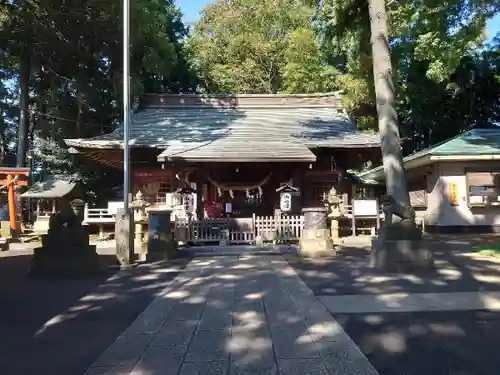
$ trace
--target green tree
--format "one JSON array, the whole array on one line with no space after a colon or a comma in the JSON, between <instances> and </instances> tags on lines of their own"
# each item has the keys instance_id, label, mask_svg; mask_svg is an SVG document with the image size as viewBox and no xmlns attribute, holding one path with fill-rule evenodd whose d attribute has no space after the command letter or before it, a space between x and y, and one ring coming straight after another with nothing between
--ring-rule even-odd
<instances>
[{"instance_id":1,"label":"green tree","mask_svg":"<svg viewBox=\"0 0 500 375\"><path fill-rule=\"evenodd\" d=\"M328 46L322 46L316 32L318 25L310 22L315 9L301 1L291 0L265 1L247 0L228 1L217 1L205 9L201 19L195 26L189 40L190 59L192 66L198 73L205 90L213 92L266 93L284 92L295 93L324 92L341 90L344 103L350 115L355 121L360 129L375 129L374 119L376 114L373 85L364 73L371 69L371 60L361 65L347 62L348 53L331 42Z\"/></svg>"},{"instance_id":2,"label":"green tree","mask_svg":"<svg viewBox=\"0 0 500 375\"><path fill-rule=\"evenodd\" d=\"M98 0L63 2L59 0L48 0L38 3L30 1L14 0L0 4L0 52L4 58L1 63L0 70L19 83L17 95L11 100L15 107L26 108L20 99L29 92L28 103L33 125L33 148L38 166L43 166L45 173L60 174L90 182L100 172L93 166L69 155L63 139L93 136L109 132L114 129L121 117L121 108L122 56L121 3L116 0L105 2ZM171 0L132 0L131 24L131 62L133 97L136 98L146 90L156 92L178 92L187 90L193 83L193 76L189 73L182 40L187 36L187 28L181 23L181 14ZM4 120L9 124L20 119L18 114L11 115L4 111ZM21 140L26 131L21 120L19 130ZM21 69L21 61L28 61L28 70ZM26 49L30 52L28 58L23 60L23 53Z\"/></svg>"},{"instance_id":3,"label":"green tree","mask_svg":"<svg viewBox=\"0 0 500 375\"><path fill-rule=\"evenodd\" d=\"M395 8L387 11L385 0L349 0L342 2L336 2L325 5L324 1L318 2L319 29L331 44L344 43L345 54L350 55L354 68L361 69L369 57L366 47L366 39L361 38L362 34L370 30L371 54L379 131L381 138L382 157L386 180L387 193L395 199L396 203L410 209L410 203L400 145L396 90L393 82L394 76L402 87L406 84L404 75L393 75L391 57L391 47L393 52L392 58L398 57L398 73L408 73L408 65L415 61L426 62L425 68L427 77L437 82L441 82L455 71L462 60L478 44L486 21L497 4L486 3L481 0L474 1L424 2L395 2ZM375 256L375 266L383 268L387 267L393 255L380 248L384 256ZM400 238L411 235L412 231L399 234ZM390 13L400 15L390 22ZM392 41L389 37L389 27L392 26ZM478 9L484 10L486 14L477 13ZM473 10L469 14L464 10ZM351 35L358 35L354 40Z\"/></svg>"},{"instance_id":4,"label":"green tree","mask_svg":"<svg viewBox=\"0 0 500 375\"><path fill-rule=\"evenodd\" d=\"M310 31L309 20L313 9L295 0L236 0L231 2L218 0L203 11L201 20L196 24L189 41L192 66L198 71L205 89L214 92L262 93L309 91L326 87L315 73L328 75L332 72L328 68L320 69L316 63L320 61L314 35ZM301 78L307 78L308 82L299 82ZM314 60L307 61L308 57Z\"/></svg>"},{"instance_id":5,"label":"green tree","mask_svg":"<svg viewBox=\"0 0 500 375\"><path fill-rule=\"evenodd\" d=\"M387 13L384 0L351 0L344 2L336 2L326 5L321 1L319 11L323 17L323 21L328 20L327 27L324 31L327 35L339 42L346 42L344 50L346 54L351 56L353 70L362 70L366 68L367 52L366 45L367 41L366 34L370 31L371 55L378 122L378 128L381 138L382 158L386 175L386 191L400 204L406 207L410 206L409 194L407 189L400 144L398 119L396 109L396 95L393 82L388 29ZM324 27L325 23L319 25Z\"/></svg>"},{"instance_id":6,"label":"green tree","mask_svg":"<svg viewBox=\"0 0 500 375\"><path fill-rule=\"evenodd\" d=\"M485 37L484 30L486 21L498 11L498 0L490 0L454 1L436 1L414 2L389 1L387 7L387 17L390 49L393 68L393 75L399 112L404 117L410 117L408 102L416 85L420 96L429 97L434 95L433 82L446 84L463 59L476 53L477 49L481 47ZM376 127L375 115L375 94L373 84L370 37L368 0L324 1L312 0L313 5L320 5L315 15L313 24L324 48L337 54L343 54L346 60L343 81L348 104L351 108L351 115L357 120L360 127ZM422 86L428 87L429 91L423 92ZM413 107L412 112L418 112L419 108ZM412 82L408 81L411 76ZM416 81L417 77L421 84Z\"/></svg>"},{"instance_id":7,"label":"green tree","mask_svg":"<svg viewBox=\"0 0 500 375\"><path fill-rule=\"evenodd\" d=\"M500 123L500 88L499 81L500 51L496 42L486 49L479 51L463 58L453 74L441 83L425 77L426 65L422 62L414 62L407 78L407 98L401 108L403 126L402 130L407 137L412 139L409 150L425 148L435 143L440 142L472 127L482 127Z\"/></svg>"},{"instance_id":8,"label":"green tree","mask_svg":"<svg viewBox=\"0 0 500 375\"><path fill-rule=\"evenodd\" d=\"M325 59L319 48L316 38L312 29L300 28L291 32L290 37L290 41L284 53L285 59L285 64L282 69L282 78L283 84L282 90L286 93L303 93L328 92L338 88L337 79L339 72L336 68L326 63Z\"/></svg>"}]
</instances>

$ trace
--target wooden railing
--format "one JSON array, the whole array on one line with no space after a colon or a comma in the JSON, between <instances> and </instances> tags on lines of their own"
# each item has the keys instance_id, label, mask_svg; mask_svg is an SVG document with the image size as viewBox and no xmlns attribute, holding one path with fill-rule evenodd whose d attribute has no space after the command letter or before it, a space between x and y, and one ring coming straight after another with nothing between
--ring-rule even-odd
<instances>
[{"instance_id":1,"label":"wooden railing","mask_svg":"<svg viewBox=\"0 0 500 375\"><path fill-rule=\"evenodd\" d=\"M248 244L256 242L258 236L264 241L291 241L298 240L302 231L304 221L303 216L284 216L280 217L268 216L254 216L251 218L236 219L228 218L201 220L193 220L177 219L175 223L176 229L176 237L181 242L201 243L216 242L222 242L226 241L229 244Z\"/></svg>"},{"instance_id":2,"label":"wooden railing","mask_svg":"<svg viewBox=\"0 0 500 375\"><path fill-rule=\"evenodd\" d=\"M115 213L110 211L108 208L89 208L86 205L84 213L84 219L83 223L88 224L94 224L115 223Z\"/></svg>"},{"instance_id":3,"label":"wooden railing","mask_svg":"<svg viewBox=\"0 0 500 375\"><path fill-rule=\"evenodd\" d=\"M295 240L299 240L304 224L304 217L301 215L284 215L280 217L278 216L254 216L253 219L257 236L261 236L265 240L273 240L278 239L286 241ZM273 236L270 239L269 236Z\"/></svg>"},{"instance_id":4,"label":"wooden railing","mask_svg":"<svg viewBox=\"0 0 500 375\"><path fill-rule=\"evenodd\" d=\"M274 241L278 240L291 241L298 240L301 235L304 223L303 215L261 216L254 215L250 218L225 218L198 220L178 219L172 213L172 219L175 223L177 238L182 242L189 242L198 243L226 241L231 244L242 244L255 243L258 236L265 241ZM381 206L377 206L375 214L368 215L358 212L353 212L353 205L344 205L341 213L344 218L350 221L349 228L351 235L355 235L360 231L378 231L383 215ZM115 223L116 209L104 208L91 208L85 207L84 224L96 224L101 227L106 224ZM358 221L362 221L369 226L360 227ZM419 219L418 224L424 226Z\"/></svg>"}]
</instances>

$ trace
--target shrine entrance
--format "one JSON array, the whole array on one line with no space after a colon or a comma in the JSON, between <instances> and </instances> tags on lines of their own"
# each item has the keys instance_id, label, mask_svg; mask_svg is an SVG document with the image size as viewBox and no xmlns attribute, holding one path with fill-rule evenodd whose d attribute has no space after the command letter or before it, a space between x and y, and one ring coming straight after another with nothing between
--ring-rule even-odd
<instances>
[{"instance_id":1,"label":"shrine entrance","mask_svg":"<svg viewBox=\"0 0 500 375\"><path fill-rule=\"evenodd\" d=\"M0 167L0 175L4 178L0 180L0 186L7 189L7 204L9 215L9 222L10 236L14 236L20 231L20 224L18 218L17 211L21 212L21 207L16 207L15 186L28 186L28 177L30 173L30 168L18 168Z\"/></svg>"}]
</instances>

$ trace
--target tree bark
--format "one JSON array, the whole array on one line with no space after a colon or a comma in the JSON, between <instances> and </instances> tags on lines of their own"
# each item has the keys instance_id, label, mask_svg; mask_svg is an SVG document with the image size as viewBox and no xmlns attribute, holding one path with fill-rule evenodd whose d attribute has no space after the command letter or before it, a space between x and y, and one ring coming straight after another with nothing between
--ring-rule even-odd
<instances>
[{"instance_id":1,"label":"tree bark","mask_svg":"<svg viewBox=\"0 0 500 375\"><path fill-rule=\"evenodd\" d=\"M394 198L396 202L405 206L409 206L410 202L402 156L402 150L400 146L400 137L396 110L395 91L392 76L392 70L388 38L387 15L385 5L385 0L368 0L369 6L373 63L374 84L375 88L379 131L381 139L381 149L386 182L386 192Z\"/></svg>"},{"instance_id":2,"label":"tree bark","mask_svg":"<svg viewBox=\"0 0 500 375\"><path fill-rule=\"evenodd\" d=\"M19 117L18 140L17 156L16 163L17 167L26 167L26 156L28 149L29 116L29 91L30 63L29 46L27 42L23 49L20 59L19 85L20 89L20 113Z\"/></svg>"}]
</instances>

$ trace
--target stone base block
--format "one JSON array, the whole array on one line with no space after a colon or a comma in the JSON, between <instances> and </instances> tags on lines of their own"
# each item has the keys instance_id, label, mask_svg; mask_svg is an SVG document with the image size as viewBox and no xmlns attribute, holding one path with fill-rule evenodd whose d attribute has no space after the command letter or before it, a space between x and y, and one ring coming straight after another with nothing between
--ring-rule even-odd
<instances>
[{"instance_id":1,"label":"stone base block","mask_svg":"<svg viewBox=\"0 0 500 375\"><path fill-rule=\"evenodd\" d=\"M34 277L52 277L75 278L97 275L100 271L98 256L95 245L90 245L87 249L73 253L69 249L68 254L55 254L43 248L35 248L32 260L30 275Z\"/></svg>"},{"instance_id":2,"label":"stone base block","mask_svg":"<svg viewBox=\"0 0 500 375\"><path fill-rule=\"evenodd\" d=\"M434 265L432 253L429 247L429 243L423 239L411 239L407 240L403 239L384 239L374 237L372 240L372 245L370 259L370 266L377 269L390 272L401 272L419 269L432 269Z\"/></svg>"},{"instance_id":3,"label":"stone base block","mask_svg":"<svg viewBox=\"0 0 500 375\"><path fill-rule=\"evenodd\" d=\"M332 241L330 237L330 231L327 229L304 229L301 237L299 243L299 255L307 257L320 257L329 256L335 253L334 246Z\"/></svg>"},{"instance_id":4,"label":"stone base block","mask_svg":"<svg viewBox=\"0 0 500 375\"><path fill-rule=\"evenodd\" d=\"M144 242L136 238L134 244L135 257L140 261L146 261L147 251L147 243Z\"/></svg>"},{"instance_id":5,"label":"stone base block","mask_svg":"<svg viewBox=\"0 0 500 375\"><path fill-rule=\"evenodd\" d=\"M149 261L155 261L166 260L174 258L177 254L177 247L175 243L171 243L169 244L168 244L160 251L147 252L146 256L146 260Z\"/></svg>"},{"instance_id":6,"label":"stone base block","mask_svg":"<svg viewBox=\"0 0 500 375\"><path fill-rule=\"evenodd\" d=\"M152 261L167 260L176 256L177 250L177 246L176 242L172 233L158 233L154 236L151 236L148 240L147 248L146 261Z\"/></svg>"},{"instance_id":7,"label":"stone base block","mask_svg":"<svg viewBox=\"0 0 500 375\"><path fill-rule=\"evenodd\" d=\"M10 244L9 239L4 237L0 237L0 251L8 251L10 248Z\"/></svg>"},{"instance_id":8,"label":"stone base block","mask_svg":"<svg viewBox=\"0 0 500 375\"><path fill-rule=\"evenodd\" d=\"M123 209L118 209L116 215L115 230L116 256L118 261L122 267L126 267L132 264L135 260L134 245L134 212L130 209L127 210Z\"/></svg>"},{"instance_id":9,"label":"stone base block","mask_svg":"<svg viewBox=\"0 0 500 375\"><path fill-rule=\"evenodd\" d=\"M12 235L10 223L10 221L0 221L0 237L7 238L11 237Z\"/></svg>"}]
</instances>

